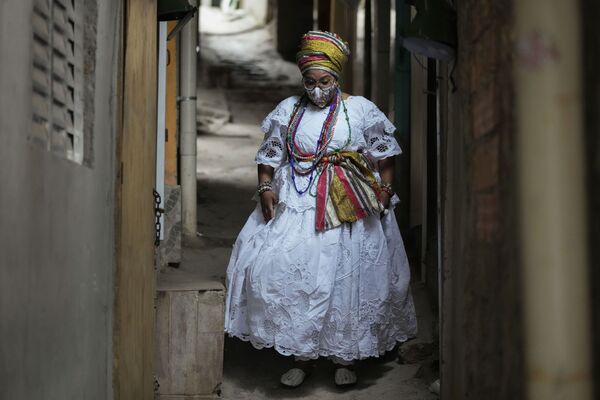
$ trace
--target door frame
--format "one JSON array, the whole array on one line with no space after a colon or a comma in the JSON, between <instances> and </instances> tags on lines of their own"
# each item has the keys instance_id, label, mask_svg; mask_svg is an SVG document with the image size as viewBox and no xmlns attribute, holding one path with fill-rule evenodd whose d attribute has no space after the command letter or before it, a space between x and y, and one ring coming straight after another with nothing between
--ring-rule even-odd
<instances>
[{"instance_id":1,"label":"door frame","mask_svg":"<svg viewBox=\"0 0 600 400\"><path fill-rule=\"evenodd\" d=\"M153 366L154 354L154 307L155 285L154 234L154 206L153 189L155 182L156 123L157 93L157 4L155 0L126 0L122 3L120 65L118 84L116 163L117 175L115 193L115 246L113 337L113 399L152 399L154 390Z\"/></svg>"}]
</instances>

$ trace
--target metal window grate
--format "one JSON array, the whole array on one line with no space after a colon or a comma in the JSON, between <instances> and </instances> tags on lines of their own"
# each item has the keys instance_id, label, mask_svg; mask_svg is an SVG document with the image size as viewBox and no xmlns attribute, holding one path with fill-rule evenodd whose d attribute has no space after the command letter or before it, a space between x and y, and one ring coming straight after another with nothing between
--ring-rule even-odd
<instances>
[{"instance_id":1,"label":"metal window grate","mask_svg":"<svg viewBox=\"0 0 600 400\"><path fill-rule=\"evenodd\" d=\"M32 17L33 36L32 53L32 116L33 124L30 136L33 142L41 145L56 155L81 164L84 159L83 112L83 48L82 44L83 36L82 24L83 16L81 4L73 0L35 0Z\"/></svg>"}]
</instances>

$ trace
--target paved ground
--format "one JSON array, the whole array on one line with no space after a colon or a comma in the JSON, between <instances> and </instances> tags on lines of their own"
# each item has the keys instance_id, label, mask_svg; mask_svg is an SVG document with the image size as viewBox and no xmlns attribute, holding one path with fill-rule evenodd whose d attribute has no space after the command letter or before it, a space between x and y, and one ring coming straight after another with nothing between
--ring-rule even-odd
<instances>
[{"instance_id":1,"label":"paved ground","mask_svg":"<svg viewBox=\"0 0 600 400\"><path fill-rule=\"evenodd\" d=\"M279 59L273 48L268 29L256 28L251 19L243 15L225 16L216 10L202 9L201 30L202 77L198 97L200 111L198 149L198 212L200 244L186 251L184 257L202 261L203 268L216 278L223 281L231 247L235 238L255 204L251 199L256 183L256 169L253 159L263 135L259 128L260 121L282 98L298 92L299 76L295 65ZM222 397L228 400L301 398L318 400L335 399L422 400L438 398L427 390L427 381L415 378L419 365L402 365L397 362L396 352L390 352L384 357L358 363L359 384L348 390L339 390L333 383L333 369L327 361L321 361L302 387L292 390L281 387L278 383L280 375L289 367L291 360L271 350L255 350L250 344L229 338L226 342ZM419 312L419 323L425 336L431 334L431 315L424 290L417 285L413 287Z\"/></svg>"},{"instance_id":2,"label":"paved ground","mask_svg":"<svg viewBox=\"0 0 600 400\"><path fill-rule=\"evenodd\" d=\"M223 397L228 400L239 399L291 399L298 398L316 400L350 399L363 400L390 400L394 399L415 400L435 399L438 397L428 392L422 380L414 378L419 365L399 365L391 351L385 358L367 360L357 365L357 373L360 379L357 385L349 389L339 389L333 383L334 370L330 362L320 361L302 386L295 389L288 389L279 384L279 377L291 364L291 359L282 357L272 350L268 349L258 351L253 349L251 345L231 338L226 342L225 363L225 381L223 385Z\"/></svg>"}]
</instances>

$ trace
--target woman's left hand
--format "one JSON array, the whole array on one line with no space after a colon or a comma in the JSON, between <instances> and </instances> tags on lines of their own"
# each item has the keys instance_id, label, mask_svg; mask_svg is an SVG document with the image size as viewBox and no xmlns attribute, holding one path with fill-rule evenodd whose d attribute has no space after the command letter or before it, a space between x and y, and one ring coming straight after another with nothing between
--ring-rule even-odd
<instances>
[{"instance_id":1,"label":"woman's left hand","mask_svg":"<svg viewBox=\"0 0 600 400\"><path fill-rule=\"evenodd\" d=\"M379 197L380 201L384 207L385 210L389 209L391 197L390 194L384 191L382 191Z\"/></svg>"},{"instance_id":2,"label":"woman's left hand","mask_svg":"<svg viewBox=\"0 0 600 400\"><path fill-rule=\"evenodd\" d=\"M393 192L390 184L394 182L394 173L395 157L389 157L383 159L378 162L379 172L381 180L381 185L387 186L387 190L381 190L380 193L379 199L384 207L384 212L382 212L382 217L389 212L390 202Z\"/></svg>"}]
</instances>

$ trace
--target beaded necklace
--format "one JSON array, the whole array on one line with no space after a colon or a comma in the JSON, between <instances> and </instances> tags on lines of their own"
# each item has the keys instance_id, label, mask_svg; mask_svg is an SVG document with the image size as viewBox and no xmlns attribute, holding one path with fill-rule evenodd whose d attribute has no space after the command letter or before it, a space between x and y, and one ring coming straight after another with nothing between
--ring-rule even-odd
<instances>
[{"instance_id":1,"label":"beaded necklace","mask_svg":"<svg viewBox=\"0 0 600 400\"><path fill-rule=\"evenodd\" d=\"M345 143L340 148L333 150L334 153L343 149L351 142L352 134L351 127L346 106L342 96L341 90L338 88L330 104L328 114L323 124L319 138L316 145L316 149L314 153L305 152L300 149L296 142L298 127L308 105L309 101L306 95L303 95L299 101L295 104L289 126L288 125L287 139L288 161L291 167L291 176L296 192L301 195L307 192L310 188L314 180L315 171L319 168L319 164L322 159L327 153L327 148L332 141L339 111L341 104L349 130L349 134ZM300 190L296 182L296 174L303 175L309 175L309 181L307 186ZM302 166L301 162L310 162L309 167Z\"/></svg>"}]
</instances>

